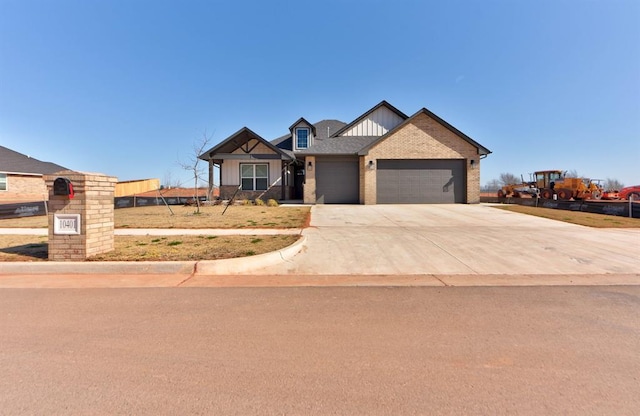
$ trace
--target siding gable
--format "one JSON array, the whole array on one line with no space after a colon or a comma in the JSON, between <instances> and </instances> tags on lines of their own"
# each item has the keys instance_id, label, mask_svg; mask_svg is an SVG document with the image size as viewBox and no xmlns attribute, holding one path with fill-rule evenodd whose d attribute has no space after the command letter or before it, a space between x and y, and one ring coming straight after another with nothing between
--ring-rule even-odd
<instances>
[{"instance_id":1,"label":"siding gable","mask_svg":"<svg viewBox=\"0 0 640 416\"><path fill-rule=\"evenodd\" d=\"M355 125L343 132L340 136L382 136L403 122L403 118L385 106L381 106L369 114L363 119Z\"/></svg>"}]
</instances>

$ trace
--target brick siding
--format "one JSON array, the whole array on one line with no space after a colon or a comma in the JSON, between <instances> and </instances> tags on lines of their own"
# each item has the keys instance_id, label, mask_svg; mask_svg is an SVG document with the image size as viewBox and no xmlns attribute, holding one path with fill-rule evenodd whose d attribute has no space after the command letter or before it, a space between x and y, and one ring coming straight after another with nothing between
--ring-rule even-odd
<instances>
[{"instance_id":1,"label":"brick siding","mask_svg":"<svg viewBox=\"0 0 640 416\"><path fill-rule=\"evenodd\" d=\"M240 190L235 195L234 200L254 200L258 198L262 199L265 202L270 199L281 200L281 186L271 186L267 191L248 191ZM230 200L239 187L235 185L222 185L219 187L220 199L225 200Z\"/></svg>"},{"instance_id":2,"label":"brick siding","mask_svg":"<svg viewBox=\"0 0 640 416\"><path fill-rule=\"evenodd\" d=\"M21 202L33 202L47 200L48 196L48 191L42 176L21 175L7 174L7 191L0 191L0 202L6 203Z\"/></svg>"},{"instance_id":3,"label":"brick siding","mask_svg":"<svg viewBox=\"0 0 640 416\"><path fill-rule=\"evenodd\" d=\"M375 163L377 159L465 159L467 168L466 195L466 203L479 203L480 197L480 166L477 148L448 129L426 114L422 113L418 115L409 123L373 147L366 156L361 157L360 166L360 202L366 204L375 204L377 199L376 188L376 170L368 169L369 160ZM470 160L475 161L472 169Z\"/></svg>"}]
</instances>

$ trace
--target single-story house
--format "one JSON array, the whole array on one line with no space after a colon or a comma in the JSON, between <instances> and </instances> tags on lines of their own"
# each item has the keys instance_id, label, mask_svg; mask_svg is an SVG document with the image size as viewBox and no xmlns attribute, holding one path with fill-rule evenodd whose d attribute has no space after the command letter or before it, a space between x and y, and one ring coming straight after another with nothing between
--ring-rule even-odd
<instances>
[{"instance_id":1,"label":"single-story house","mask_svg":"<svg viewBox=\"0 0 640 416\"><path fill-rule=\"evenodd\" d=\"M333 120L324 120L312 124L304 118L297 119L289 128L289 133L268 142L246 126L198 157L209 163L209 187L214 186L214 169L219 168L221 199L256 199L302 200L305 204L372 204L395 203L423 204L440 203L478 203L480 198L480 160L490 154L489 150L425 108L408 117L384 100L349 123Z\"/></svg>"},{"instance_id":2,"label":"single-story house","mask_svg":"<svg viewBox=\"0 0 640 416\"><path fill-rule=\"evenodd\" d=\"M0 146L0 203L27 202L32 202L48 200L48 193L47 188L43 179L43 175L65 170L67 169L54 163L41 161L2 146Z\"/></svg>"}]
</instances>

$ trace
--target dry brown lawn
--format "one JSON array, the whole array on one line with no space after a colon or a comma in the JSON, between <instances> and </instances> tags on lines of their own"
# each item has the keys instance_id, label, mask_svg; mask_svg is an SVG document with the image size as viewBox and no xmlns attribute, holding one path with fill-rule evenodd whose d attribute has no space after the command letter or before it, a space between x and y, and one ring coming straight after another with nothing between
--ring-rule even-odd
<instances>
[{"instance_id":1,"label":"dry brown lawn","mask_svg":"<svg viewBox=\"0 0 640 416\"><path fill-rule=\"evenodd\" d=\"M565 210L536 207L532 207L519 205L501 205L494 208L531 215L596 228L640 228L640 219L616 216Z\"/></svg>"},{"instance_id":2,"label":"dry brown lawn","mask_svg":"<svg viewBox=\"0 0 640 416\"><path fill-rule=\"evenodd\" d=\"M172 206L173 215L166 206L141 207L116 209L114 213L116 228L165 228L188 229L217 228L303 228L307 223L310 213L310 206L298 207L236 206L230 206L222 216L224 206L205 206L200 208L200 214L195 214L195 208L186 206ZM0 228L47 228L47 216L21 218L0 220Z\"/></svg>"},{"instance_id":3,"label":"dry brown lawn","mask_svg":"<svg viewBox=\"0 0 640 416\"><path fill-rule=\"evenodd\" d=\"M292 244L299 239L300 235L236 236L188 236L115 236L115 251L92 257L86 261L171 261L212 260L251 256L279 250ZM47 236L7 235L0 235L0 262L7 261L46 261L48 254Z\"/></svg>"},{"instance_id":4,"label":"dry brown lawn","mask_svg":"<svg viewBox=\"0 0 640 416\"><path fill-rule=\"evenodd\" d=\"M156 261L211 260L257 255L281 249L297 241L299 235L274 235L268 236L115 236L115 251L90 258L89 261ZM166 206L117 209L114 214L116 228L158 228L193 229L216 228L234 229L249 228L302 228L308 224L310 213L310 207L230 206L222 216L223 206L203 206L197 215L194 207L171 206L172 213ZM46 260L48 255L47 236L0 235L0 261L39 261ZM0 228L47 228L47 216L0 220Z\"/></svg>"}]
</instances>

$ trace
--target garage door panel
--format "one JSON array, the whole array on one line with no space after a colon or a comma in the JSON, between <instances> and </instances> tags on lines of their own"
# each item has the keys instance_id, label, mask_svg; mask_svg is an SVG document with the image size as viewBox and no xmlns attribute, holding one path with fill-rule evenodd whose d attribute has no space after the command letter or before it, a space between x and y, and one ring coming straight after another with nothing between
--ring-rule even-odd
<instances>
[{"instance_id":1,"label":"garage door panel","mask_svg":"<svg viewBox=\"0 0 640 416\"><path fill-rule=\"evenodd\" d=\"M316 158L316 202L329 204L333 203L340 204L348 204L359 203L359 166L357 158Z\"/></svg>"},{"instance_id":2,"label":"garage door panel","mask_svg":"<svg viewBox=\"0 0 640 416\"><path fill-rule=\"evenodd\" d=\"M377 203L464 203L466 196L466 160L379 160L377 164Z\"/></svg>"}]
</instances>

